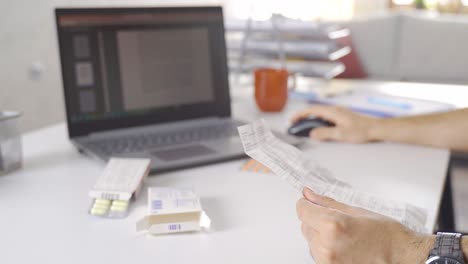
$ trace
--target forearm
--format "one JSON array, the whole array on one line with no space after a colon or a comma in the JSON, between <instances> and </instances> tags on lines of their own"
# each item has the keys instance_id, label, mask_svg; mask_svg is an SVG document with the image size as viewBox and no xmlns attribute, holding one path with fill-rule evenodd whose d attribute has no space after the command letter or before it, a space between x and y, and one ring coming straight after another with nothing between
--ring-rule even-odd
<instances>
[{"instance_id":1,"label":"forearm","mask_svg":"<svg viewBox=\"0 0 468 264\"><path fill-rule=\"evenodd\" d=\"M453 150L468 151L468 108L460 110L444 113L420 116L398 118L382 119L376 120L370 132L370 136L372 140L397 142L424 145L436 147L448 148Z\"/></svg>"}]
</instances>

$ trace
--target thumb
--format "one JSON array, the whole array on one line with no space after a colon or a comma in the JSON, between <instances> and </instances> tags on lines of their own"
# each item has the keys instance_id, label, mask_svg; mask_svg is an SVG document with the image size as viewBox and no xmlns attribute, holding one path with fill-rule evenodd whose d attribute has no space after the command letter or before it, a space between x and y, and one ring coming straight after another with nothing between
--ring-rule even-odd
<instances>
[{"instance_id":1,"label":"thumb","mask_svg":"<svg viewBox=\"0 0 468 264\"><path fill-rule=\"evenodd\" d=\"M341 140L341 134L338 128L334 127L319 127L321 128L316 128L311 131L310 136L311 138L322 141L327 140Z\"/></svg>"},{"instance_id":2,"label":"thumb","mask_svg":"<svg viewBox=\"0 0 468 264\"><path fill-rule=\"evenodd\" d=\"M304 197L309 201L315 204L328 208L334 209L350 215L366 215L370 212L362 208L356 207L351 206L337 201L329 197L324 196L320 195L317 194L310 189L308 188L304 188L303 193Z\"/></svg>"}]
</instances>

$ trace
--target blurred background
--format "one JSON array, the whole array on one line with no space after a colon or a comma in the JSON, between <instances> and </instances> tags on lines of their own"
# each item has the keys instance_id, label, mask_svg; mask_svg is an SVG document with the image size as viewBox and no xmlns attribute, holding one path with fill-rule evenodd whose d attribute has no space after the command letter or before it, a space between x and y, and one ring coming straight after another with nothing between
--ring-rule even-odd
<instances>
[{"instance_id":1,"label":"blurred background","mask_svg":"<svg viewBox=\"0 0 468 264\"><path fill-rule=\"evenodd\" d=\"M20 0L2 0L0 6L0 108L18 110L23 113L19 130L26 132L64 121L65 119L54 11L54 7L146 6L223 5L228 36L230 67L232 75L249 72L248 62L252 62L248 50L263 54L261 63L268 65L269 63L290 64L301 75L328 79L337 78L356 78L397 81L458 84L468 84L468 0L294 0L282 1L260 0L112 0L38 0L34 1ZM308 28L330 33L337 32L343 35L327 35L331 42L305 43L305 49L299 49L292 60L277 50L272 59L271 50L257 49L245 45L248 38L265 40L262 36L257 38L247 33L257 28L265 28L276 23L297 30L295 38L290 35L285 37L286 41L306 36ZM454 184L460 191L455 190L456 201L468 201L468 193L460 190L468 190L468 174L465 169L455 170ZM461 230L468 230L468 216L459 213L456 218ZM468 212L468 206L458 202L456 212ZM468 100L464 98L452 98L454 102ZM443 96L451 96L449 92Z\"/></svg>"},{"instance_id":2,"label":"blurred background","mask_svg":"<svg viewBox=\"0 0 468 264\"><path fill-rule=\"evenodd\" d=\"M64 120L58 49L53 11L54 7L127 6L223 5L226 20L246 20L250 18L259 21L265 21L271 18L273 14L278 14L287 18L301 21L342 23L353 31L351 35L360 60L369 78L390 79L405 79L411 81L425 81L455 83L464 83L468 76L460 66L466 65L462 61L465 57L457 58L462 64L453 65L459 75L454 74L426 80L438 68L420 69L425 73L420 76L395 76L395 69L391 70L391 56L396 57L399 49L395 42L404 41L403 55L421 56L427 52L438 55L435 49L445 49L452 53L435 57L434 61L441 58L445 61L451 60L462 47L463 41L468 30L465 23L468 6L468 0L428 0L424 1L402 0L291 0L287 1L247 0L121 0L43 0L37 1L15 0L8 0L0 2L0 82L0 104L3 109L14 109L23 111L21 130L27 131ZM413 64L419 60L407 61L403 68L414 68ZM445 44L440 47L441 37ZM429 43L433 36L435 43ZM438 33L444 34L442 38Z\"/></svg>"}]
</instances>

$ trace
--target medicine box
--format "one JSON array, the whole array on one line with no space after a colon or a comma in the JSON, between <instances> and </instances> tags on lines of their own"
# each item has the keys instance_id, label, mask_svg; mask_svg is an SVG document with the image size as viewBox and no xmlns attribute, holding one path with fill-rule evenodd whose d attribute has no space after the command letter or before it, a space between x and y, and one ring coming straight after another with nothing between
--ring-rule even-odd
<instances>
[{"instance_id":1,"label":"medicine box","mask_svg":"<svg viewBox=\"0 0 468 264\"><path fill-rule=\"evenodd\" d=\"M98 179L92 190L89 192L89 196L94 199L88 214L99 217L118 218L122 218L127 216L129 205L131 198L136 198L139 194L142 187L144 178L149 174L150 168L150 159L111 158L108 163L104 171Z\"/></svg>"},{"instance_id":2,"label":"medicine box","mask_svg":"<svg viewBox=\"0 0 468 264\"><path fill-rule=\"evenodd\" d=\"M148 188L148 196L147 215L137 223L137 231L146 231L150 234L164 234L195 231L200 231L202 227L209 228L210 222L209 218L204 213L202 209L199 197L191 190L181 190L170 188Z\"/></svg>"}]
</instances>

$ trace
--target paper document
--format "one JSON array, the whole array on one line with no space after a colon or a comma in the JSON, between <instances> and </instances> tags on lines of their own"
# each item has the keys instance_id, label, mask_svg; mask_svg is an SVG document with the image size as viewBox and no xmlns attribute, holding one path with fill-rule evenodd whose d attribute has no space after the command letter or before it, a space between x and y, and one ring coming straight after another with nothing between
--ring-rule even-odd
<instances>
[{"instance_id":1,"label":"paper document","mask_svg":"<svg viewBox=\"0 0 468 264\"><path fill-rule=\"evenodd\" d=\"M381 94L368 92L353 92L355 93L327 98L310 98L308 103L315 103L340 106L365 114L381 117L391 117L415 115L442 112L453 110L454 106L446 103L422 100L413 98L408 98Z\"/></svg>"},{"instance_id":2,"label":"paper document","mask_svg":"<svg viewBox=\"0 0 468 264\"><path fill-rule=\"evenodd\" d=\"M389 201L355 189L351 185L336 177L328 170L322 167L315 161L311 159L307 159L301 151L294 147L283 142L274 136L263 120L259 120L251 124L239 127L238 129L246 154L264 165L291 184L295 189L301 193L304 187L308 187L316 193L330 197L338 201L354 206L359 207L393 218L402 223L411 229L420 232L426 232L425 225L427 217L427 212L423 209L415 206L394 201Z\"/></svg>"}]
</instances>

